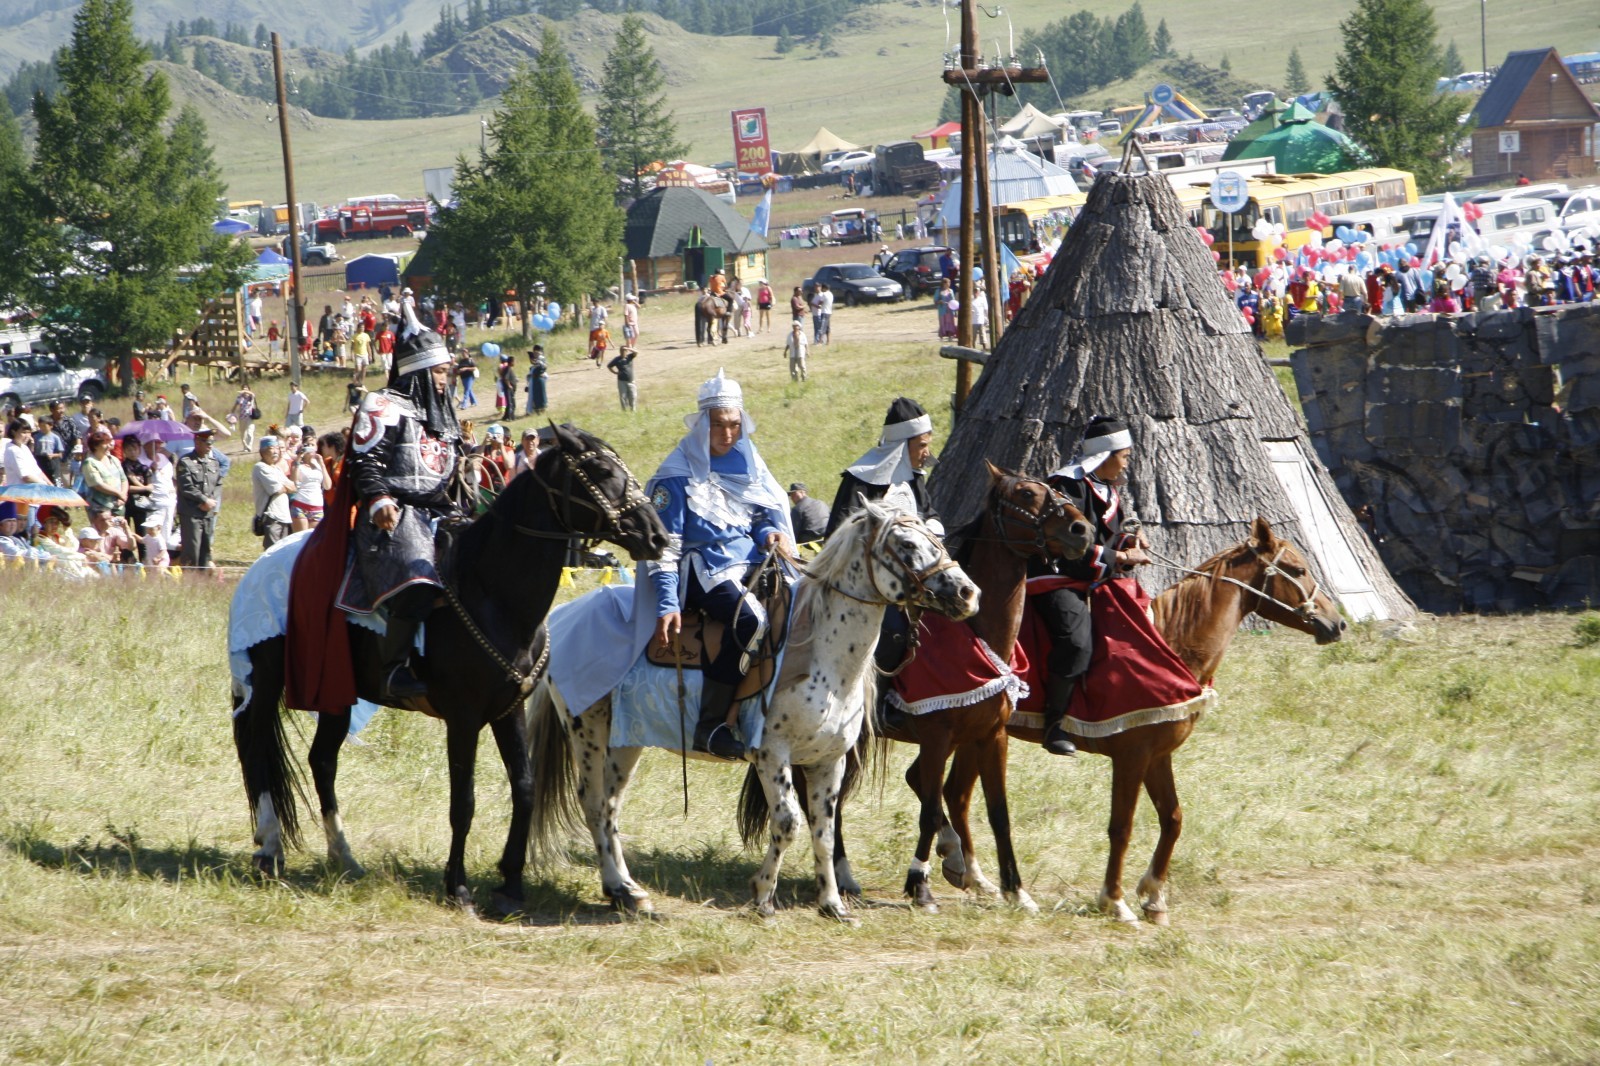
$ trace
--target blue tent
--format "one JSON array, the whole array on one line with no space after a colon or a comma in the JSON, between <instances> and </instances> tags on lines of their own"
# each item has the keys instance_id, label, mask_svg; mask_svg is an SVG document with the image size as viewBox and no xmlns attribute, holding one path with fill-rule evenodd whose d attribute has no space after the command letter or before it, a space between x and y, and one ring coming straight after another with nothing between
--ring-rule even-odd
<instances>
[{"instance_id":1,"label":"blue tent","mask_svg":"<svg viewBox=\"0 0 1600 1066\"><path fill-rule=\"evenodd\" d=\"M248 223L232 218L224 218L213 223L212 229L220 234L237 235L253 232L254 227Z\"/></svg>"},{"instance_id":2,"label":"blue tent","mask_svg":"<svg viewBox=\"0 0 1600 1066\"><path fill-rule=\"evenodd\" d=\"M361 287L375 288L384 284L398 285L400 281L399 261L401 256L395 255L369 253L350 260L345 268L345 285L346 289Z\"/></svg>"},{"instance_id":3,"label":"blue tent","mask_svg":"<svg viewBox=\"0 0 1600 1066\"><path fill-rule=\"evenodd\" d=\"M270 248L262 250L256 261L258 265L267 266L286 266L290 263L289 259Z\"/></svg>"}]
</instances>

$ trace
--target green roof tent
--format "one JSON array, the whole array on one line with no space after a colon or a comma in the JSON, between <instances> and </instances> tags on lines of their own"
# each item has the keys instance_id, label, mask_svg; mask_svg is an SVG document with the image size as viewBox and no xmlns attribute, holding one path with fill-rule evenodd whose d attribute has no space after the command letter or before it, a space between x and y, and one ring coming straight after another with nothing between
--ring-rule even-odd
<instances>
[{"instance_id":1,"label":"green roof tent","mask_svg":"<svg viewBox=\"0 0 1600 1066\"><path fill-rule=\"evenodd\" d=\"M1313 113L1298 102L1275 116L1276 127L1251 137L1250 132L1264 121L1260 118L1232 141L1223 155L1223 160L1274 158L1279 173L1335 173L1349 169L1360 161L1363 152L1346 135L1316 121Z\"/></svg>"},{"instance_id":2,"label":"green roof tent","mask_svg":"<svg viewBox=\"0 0 1600 1066\"><path fill-rule=\"evenodd\" d=\"M684 280L704 287L710 274L739 257L757 256L757 273L764 270L768 240L751 230L750 223L731 207L702 189L676 186L658 187L629 206L622 236L628 258L640 263L645 276L640 283L650 289ZM664 260L676 260L676 267L669 269Z\"/></svg>"}]
</instances>

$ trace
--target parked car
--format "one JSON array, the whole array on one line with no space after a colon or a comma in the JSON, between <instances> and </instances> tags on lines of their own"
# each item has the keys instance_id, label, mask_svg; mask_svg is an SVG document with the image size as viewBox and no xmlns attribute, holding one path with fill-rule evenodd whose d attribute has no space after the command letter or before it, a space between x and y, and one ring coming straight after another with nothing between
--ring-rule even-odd
<instances>
[{"instance_id":1,"label":"parked car","mask_svg":"<svg viewBox=\"0 0 1600 1066\"><path fill-rule=\"evenodd\" d=\"M1509 199L1546 198L1554 195L1567 193L1569 189L1565 183L1552 182L1479 191L1465 198L1457 197L1458 201L1464 203L1474 203L1481 206L1491 202Z\"/></svg>"},{"instance_id":2,"label":"parked car","mask_svg":"<svg viewBox=\"0 0 1600 1066\"><path fill-rule=\"evenodd\" d=\"M870 170L876 157L874 151L860 150L848 151L840 156L823 164L821 170L826 173L834 173L857 170Z\"/></svg>"},{"instance_id":3,"label":"parked car","mask_svg":"<svg viewBox=\"0 0 1600 1066\"><path fill-rule=\"evenodd\" d=\"M939 266L941 255L952 250L945 246L925 246L898 251L883 270L884 275L900 283L907 297L912 298L937 291L942 277Z\"/></svg>"},{"instance_id":4,"label":"parked car","mask_svg":"<svg viewBox=\"0 0 1600 1066\"><path fill-rule=\"evenodd\" d=\"M302 234L300 242L301 266L325 266L341 258L337 248L334 244L323 242L319 243L306 234ZM280 251L286 258L291 256L291 241L286 237L281 243Z\"/></svg>"},{"instance_id":5,"label":"parked car","mask_svg":"<svg viewBox=\"0 0 1600 1066\"><path fill-rule=\"evenodd\" d=\"M1568 193L1554 193L1544 194L1540 197L1547 200L1557 209L1557 221L1562 228L1569 233L1592 226L1600 226L1600 186L1592 186L1574 190Z\"/></svg>"},{"instance_id":6,"label":"parked car","mask_svg":"<svg viewBox=\"0 0 1600 1066\"><path fill-rule=\"evenodd\" d=\"M69 369L48 352L0 357L0 405L17 407L47 403L58 400L71 401L84 398L97 402L105 392L108 385L99 370L86 367Z\"/></svg>"},{"instance_id":7,"label":"parked car","mask_svg":"<svg viewBox=\"0 0 1600 1066\"><path fill-rule=\"evenodd\" d=\"M902 299L903 291L901 284L877 272L872 266L862 263L844 263L824 266L802 284L804 296L808 302L814 294L818 284L826 284L837 300L850 307L863 302L894 302Z\"/></svg>"}]
</instances>

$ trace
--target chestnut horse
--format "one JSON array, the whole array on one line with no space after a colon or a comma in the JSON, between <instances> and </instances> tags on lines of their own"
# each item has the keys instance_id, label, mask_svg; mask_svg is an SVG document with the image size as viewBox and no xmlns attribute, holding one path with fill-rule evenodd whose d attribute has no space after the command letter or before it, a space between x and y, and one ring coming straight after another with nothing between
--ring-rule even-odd
<instances>
[{"instance_id":1,"label":"chestnut horse","mask_svg":"<svg viewBox=\"0 0 1600 1066\"><path fill-rule=\"evenodd\" d=\"M1158 631L1201 683L1209 686L1223 657L1244 619L1253 614L1314 637L1318 645L1338 642L1346 626L1334 601L1321 591L1300 551L1290 541L1277 537L1266 520L1258 516L1247 539L1204 562L1154 599L1151 610ZM1156 924L1167 925L1166 884L1171 856L1181 831L1182 815L1172 771L1172 754L1191 736L1199 711L1182 720L1137 726L1108 737L1073 737L1078 750L1108 756L1113 762L1108 864L1098 902L1102 909L1125 923L1139 920L1123 899L1122 876L1141 785L1148 793L1159 817L1159 839L1149 866L1136 888L1145 916ZM1040 726L1013 720L1006 731L1019 740L1039 742L1044 732ZM949 861L944 876L955 880Z\"/></svg>"},{"instance_id":2,"label":"chestnut horse","mask_svg":"<svg viewBox=\"0 0 1600 1066\"><path fill-rule=\"evenodd\" d=\"M1004 726L1013 709L1009 688L971 705L918 713L883 731L885 738L919 745L921 750L904 777L921 802L919 838L903 890L921 911L938 913L928 882L929 858L935 837L939 834L941 856L948 848L945 811L948 807L950 822L964 828L975 784L982 782L989 820L996 842L1002 889L1006 897L1030 913L1038 910L1023 888L1011 838L1006 788L1007 736ZM991 482L981 516L961 534L963 545L957 558L982 592L977 614L965 622L1001 662L1010 662L1022 621L1027 560L1031 557L1079 558L1091 544L1092 529L1081 513L1043 482L988 465ZM740 821L748 845L766 812L762 796L747 780ZM859 895L838 833L835 837L835 872L842 890ZM970 830L963 837L967 857L972 855ZM974 862L968 861L974 876L981 877Z\"/></svg>"}]
</instances>

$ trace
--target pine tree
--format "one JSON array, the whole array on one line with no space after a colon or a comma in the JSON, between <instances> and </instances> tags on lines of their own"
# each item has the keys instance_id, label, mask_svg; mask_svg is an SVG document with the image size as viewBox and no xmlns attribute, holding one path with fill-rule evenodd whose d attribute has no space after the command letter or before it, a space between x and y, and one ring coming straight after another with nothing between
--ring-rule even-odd
<instances>
[{"instance_id":1,"label":"pine tree","mask_svg":"<svg viewBox=\"0 0 1600 1066\"><path fill-rule=\"evenodd\" d=\"M22 251L27 246L29 233L39 222L36 214L30 218L25 199L25 181L28 162L20 123L10 107L0 105L0 203L7 204L7 210L0 213L0 306L16 306L23 302L26 278L30 272Z\"/></svg>"},{"instance_id":2,"label":"pine tree","mask_svg":"<svg viewBox=\"0 0 1600 1066\"><path fill-rule=\"evenodd\" d=\"M527 307L535 282L545 282L547 295L566 303L603 287L614 274L621 251L622 213L615 205L597 144L596 126L583 107L560 37L547 25L542 36L537 67L520 67L501 92L501 108L489 119L489 148L473 163L459 156L454 183L457 206L436 219L431 238L437 241L435 273L443 288L476 298L494 293L515 292L520 306ZM531 323L524 317L524 333L531 336Z\"/></svg>"},{"instance_id":3,"label":"pine tree","mask_svg":"<svg viewBox=\"0 0 1600 1066\"><path fill-rule=\"evenodd\" d=\"M1311 86L1297 47L1292 48L1287 61L1284 87L1288 97L1298 97L1310 91Z\"/></svg>"},{"instance_id":4,"label":"pine tree","mask_svg":"<svg viewBox=\"0 0 1600 1066\"><path fill-rule=\"evenodd\" d=\"M653 160L669 160L687 154L687 148L678 139L674 114L666 108L665 81L661 66L648 42L644 21L638 15L625 15L604 66L596 116L601 154L607 172L630 187L633 198L644 193L640 170Z\"/></svg>"},{"instance_id":5,"label":"pine tree","mask_svg":"<svg viewBox=\"0 0 1600 1066\"><path fill-rule=\"evenodd\" d=\"M1172 37L1163 17L1159 22L1152 41L1155 57L1160 58L1167 58L1173 53Z\"/></svg>"},{"instance_id":6,"label":"pine tree","mask_svg":"<svg viewBox=\"0 0 1600 1066\"><path fill-rule=\"evenodd\" d=\"M1115 20L1112 38L1118 77L1127 77L1152 60L1154 49L1140 3L1136 1L1126 11Z\"/></svg>"},{"instance_id":7,"label":"pine tree","mask_svg":"<svg viewBox=\"0 0 1600 1066\"><path fill-rule=\"evenodd\" d=\"M245 244L211 230L215 204L226 188L211 157L202 120L187 108L164 134L171 105L165 76L143 71L149 56L132 35L132 0L86 0L75 16L72 39L61 60L62 90L53 98L36 96L33 107L38 130L35 157L21 182L23 211L2 212L8 251L21 246L31 268L22 295L44 317L46 338L60 350L85 356L108 355L120 362L123 383L130 381L134 351L167 346L177 329L191 326L196 300L240 285L251 256Z\"/></svg>"},{"instance_id":8,"label":"pine tree","mask_svg":"<svg viewBox=\"0 0 1600 1066\"><path fill-rule=\"evenodd\" d=\"M264 24L259 22L255 28L254 39L255 47L265 49L270 47L270 32Z\"/></svg>"},{"instance_id":9,"label":"pine tree","mask_svg":"<svg viewBox=\"0 0 1600 1066\"><path fill-rule=\"evenodd\" d=\"M1464 72L1464 63L1453 38L1449 43L1441 62L1444 76L1453 78Z\"/></svg>"},{"instance_id":10,"label":"pine tree","mask_svg":"<svg viewBox=\"0 0 1600 1066\"><path fill-rule=\"evenodd\" d=\"M789 32L787 24L780 25L778 37L774 47L775 53L781 55L787 54L795 48L795 42Z\"/></svg>"},{"instance_id":11,"label":"pine tree","mask_svg":"<svg viewBox=\"0 0 1600 1066\"><path fill-rule=\"evenodd\" d=\"M1467 105L1455 94L1439 94L1433 90L1443 68L1437 47L1435 17L1427 0L1357 0L1356 7L1340 26L1344 46L1327 87L1338 96L1345 115L1345 132L1368 151L1376 165L1413 171L1420 187L1438 188L1447 173L1452 151L1463 132L1457 121Z\"/></svg>"},{"instance_id":12,"label":"pine tree","mask_svg":"<svg viewBox=\"0 0 1600 1066\"><path fill-rule=\"evenodd\" d=\"M1218 68L1224 72L1231 73L1231 61L1227 53L1224 53L1218 64Z\"/></svg>"}]
</instances>

